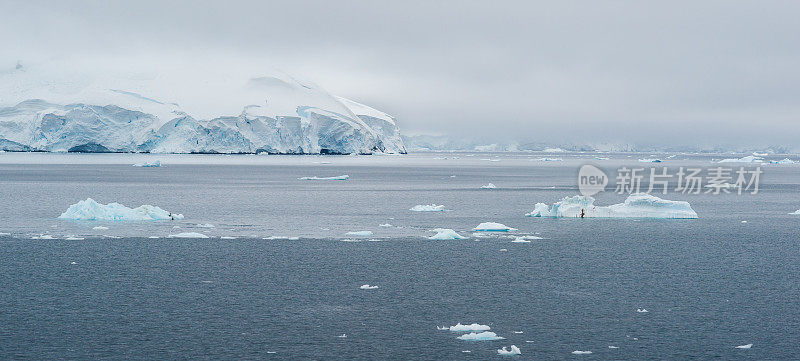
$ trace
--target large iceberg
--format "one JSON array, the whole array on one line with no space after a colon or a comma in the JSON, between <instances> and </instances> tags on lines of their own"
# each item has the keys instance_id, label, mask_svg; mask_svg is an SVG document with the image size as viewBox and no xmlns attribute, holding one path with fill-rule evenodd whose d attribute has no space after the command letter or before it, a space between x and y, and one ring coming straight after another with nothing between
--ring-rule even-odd
<instances>
[{"instance_id":1,"label":"large iceberg","mask_svg":"<svg viewBox=\"0 0 800 361\"><path fill-rule=\"evenodd\" d=\"M164 220L179 220L185 217L181 214L175 214L167 211L155 206L145 205L132 209L118 203L110 203L106 205L97 202L90 198L72 205L57 218L64 219L95 221L95 220L112 221L141 221Z\"/></svg>"},{"instance_id":2,"label":"large iceberg","mask_svg":"<svg viewBox=\"0 0 800 361\"><path fill-rule=\"evenodd\" d=\"M580 196L566 197L550 207L543 203L537 203L534 210L525 215L531 217L553 217L557 218L568 217L580 217L583 210L584 217L595 218L698 218L697 213L693 210L688 202L665 200L649 194L641 193L636 193L630 195L623 203L606 206L594 206L594 197L586 196Z\"/></svg>"},{"instance_id":3,"label":"large iceberg","mask_svg":"<svg viewBox=\"0 0 800 361\"><path fill-rule=\"evenodd\" d=\"M0 150L19 151L86 152L215 153L334 154L406 153L395 119L389 115L357 102L332 95L315 85L278 72L255 77L231 67L214 72L189 65L147 71L70 67L53 61L0 70Z\"/></svg>"}]
</instances>

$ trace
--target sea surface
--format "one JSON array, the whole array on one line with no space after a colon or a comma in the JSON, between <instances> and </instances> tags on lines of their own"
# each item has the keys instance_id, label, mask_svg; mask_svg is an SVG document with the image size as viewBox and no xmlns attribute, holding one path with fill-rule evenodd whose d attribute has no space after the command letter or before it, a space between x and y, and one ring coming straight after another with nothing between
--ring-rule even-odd
<instances>
[{"instance_id":1,"label":"sea surface","mask_svg":"<svg viewBox=\"0 0 800 361\"><path fill-rule=\"evenodd\" d=\"M800 165L763 165L758 194L685 194L671 190L660 198L689 201L700 218L685 220L641 219L543 219L524 216L539 202L550 203L578 194L577 173L582 164L595 164L613 177L607 192L595 195L597 206L622 202L627 195L613 192L617 168L729 167L752 166L715 162L743 155L544 153L418 153L400 156L302 156L0 153L0 359L71 360L105 359L312 360L475 360L498 359L541 360L661 360L797 360L800 354L800 216L787 214L800 208ZM147 222L77 221L57 219L70 205L90 197L101 203L118 202L131 208L149 204L186 216L184 220ZM438 327L475 322L489 326L503 340L470 342ZM480 222L499 222L519 230L508 233L472 232ZM450 228L469 239L437 241L427 239L435 228ZM446 206L444 212L411 212L410 207L433 203ZM520 356L499 356L496 350L514 344L522 350ZM182 232L200 232L209 239L167 238ZM303 180L298 178L349 175L349 180ZM163 167L145 168L130 165L160 159ZM513 243L514 236L538 236L529 243ZM638 158L663 158L663 163L642 163ZM347 235L354 231L372 231L372 236ZM491 182L497 189L479 188ZM362 290L365 283L379 288Z\"/></svg>"}]
</instances>

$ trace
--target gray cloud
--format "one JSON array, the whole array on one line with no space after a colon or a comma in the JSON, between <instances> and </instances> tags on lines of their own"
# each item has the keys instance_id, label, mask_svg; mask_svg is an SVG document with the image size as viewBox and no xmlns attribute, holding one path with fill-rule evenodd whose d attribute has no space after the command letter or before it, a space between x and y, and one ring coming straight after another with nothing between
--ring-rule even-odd
<instances>
[{"instance_id":1,"label":"gray cloud","mask_svg":"<svg viewBox=\"0 0 800 361\"><path fill-rule=\"evenodd\" d=\"M0 58L1 64L57 58L124 63L126 67L186 62L207 63L210 71L225 72L224 66L246 69L277 68L310 79L330 91L374 106L398 117L405 132L454 134L464 136L551 142L606 142L800 146L800 48L798 44L800 3L789 1L678 1L657 3L638 1L565 1L553 2L505 1L354 1L218 2L203 5L193 1L32 1L0 4L0 36L4 43Z\"/></svg>"}]
</instances>

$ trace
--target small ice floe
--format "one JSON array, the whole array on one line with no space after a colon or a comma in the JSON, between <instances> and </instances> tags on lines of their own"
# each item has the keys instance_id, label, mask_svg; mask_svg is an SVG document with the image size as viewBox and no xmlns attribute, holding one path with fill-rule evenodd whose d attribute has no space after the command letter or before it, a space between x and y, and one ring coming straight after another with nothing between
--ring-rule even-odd
<instances>
[{"instance_id":1,"label":"small ice floe","mask_svg":"<svg viewBox=\"0 0 800 361\"><path fill-rule=\"evenodd\" d=\"M435 234L427 239L434 240L452 240L465 239L467 238L460 235L452 229L437 228L432 230L434 232L438 232Z\"/></svg>"},{"instance_id":2,"label":"small ice floe","mask_svg":"<svg viewBox=\"0 0 800 361\"><path fill-rule=\"evenodd\" d=\"M618 349L619 347L611 345L609 345L608 348L611 349Z\"/></svg>"},{"instance_id":3,"label":"small ice floe","mask_svg":"<svg viewBox=\"0 0 800 361\"><path fill-rule=\"evenodd\" d=\"M584 351L576 350L571 353L577 355L592 354L592 351Z\"/></svg>"},{"instance_id":4,"label":"small ice floe","mask_svg":"<svg viewBox=\"0 0 800 361\"><path fill-rule=\"evenodd\" d=\"M479 188L484 189L495 189L497 188L493 183L489 183L485 185L483 185Z\"/></svg>"},{"instance_id":5,"label":"small ice floe","mask_svg":"<svg viewBox=\"0 0 800 361\"><path fill-rule=\"evenodd\" d=\"M479 323L473 323L468 325L464 325L460 323L455 324L457 325L446 327L448 326L440 327L437 326L437 329L442 330L447 330L453 332L468 332L487 331L491 329L491 327L487 325L477 324Z\"/></svg>"},{"instance_id":6,"label":"small ice floe","mask_svg":"<svg viewBox=\"0 0 800 361\"><path fill-rule=\"evenodd\" d=\"M637 308L636 312L639 313L647 313L650 312L646 309L642 308L641 309Z\"/></svg>"},{"instance_id":7,"label":"small ice floe","mask_svg":"<svg viewBox=\"0 0 800 361\"><path fill-rule=\"evenodd\" d=\"M789 215L800 215L800 209L797 210L793 212L789 213Z\"/></svg>"},{"instance_id":8,"label":"small ice floe","mask_svg":"<svg viewBox=\"0 0 800 361\"><path fill-rule=\"evenodd\" d=\"M381 239L368 239L367 242L382 242L385 240Z\"/></svg>"},{"instance_id":9,"label":"small ice floe","mask_svg":"<svg viewBox=\"0 0 800 361\"><path fill-rule=\"evenodd\" d=\"M525 332L521 331L513 331L514 334L522 334Z\"/></svg>"},{"instance_id":10,"label":"small ice floe","mask_svg":"<svg viewBox=\"0 0 800 361\"><path fill-rule=\"evenodd\" d=\"M653 163L660 163L663 161L659 159L650 158L646 158L645 159L641 159L637 160L640 162Z\"/></svg>"},{"instance_id":11,"label":"small ice floe","mask_svg":"<svg viewBox=\"0 0 800 361\"><path fill-rule=\"evenodd\" d=\"M152 239L158 239L161 237L157 236L150 236L147 238Z\"/></svg>"},{"instance_id":12,"label":"small ice floe","mask_svg":"<svg viewBox=\"0 0 800 361\"><path fill-rule=\"evenodd\" d=\"M346 235L353 236L360 236L365 237L372 236L374 232L370 231L350 231L352 232L347 232Z\"/></svg>"},{"instance_id":13,"label":"small ice floe","mask_svg":"<svg viewBox=\"0 0 800 361\"><path fill-rule=\"evenodd\" d=\"M531 241L526 239L522 237L517 237L512 241L510 242L515 243L531 243Z\"/></svg>"},{"instance_id":14,"label":"small ice floe","mask_svg":"<svg viewBox=\"0 0 800 361\"><path fill-rule=\"evenodd\" d=\"M12 234L10 233L4 232L0 232L0 236L9 236Z\"/></svg>"},{"instance_id":15,"label":"small ice floe","mask_svg":"<svg viewBox=\"0 0 800 361\"><path fill-rule=\"evenodd\" d=\"M748 221L744 220L742 221L740 222L742 223L748 223Z\"/></svg>"},{"instance_id":16,"label":"small ice floe","mask_svg":"<svg viewBox=\"0 0 800 361\"><path fill-rule=\"evenodd\" d=\"M515 355L520 355L521 353L520 349L514 345L511 345L509 350L505 345L502 349L498 349L497 352L500 355L508 356Z\"/></svg>"},{"instance_id":17,"label":"small ice floe","mask_svg":"<svg viewBox=\"0 0 800 361\"><path fill-rule=\"evenodd\" d=\"M210 238L204 234L196 232L181 232L183 233L171 234L166 237L171 238Z\"/></svg>"},{"instance_id":18,"label":"small ice floe","mask_svg":"<svg viewBox=\"0 0 800 361\"><path fill-rule=\"evenodd\" d=\"M77 265L77 263L73 261L74 262L69 263L72 265Z\"/></svg>"},{"instance_id":19,"label":"small ice floe","mask_svg":"<svg viewBox=\"0 0 800 361\"><path fill-rule=\"evenodd\" d=\"M593 159L598 160L608 160L611 158L605 157L596 157Z\"/></svg>"},{"instance_id":20,"label":"small ice floe","mask_svg":"<svg viewBox=\"0 0 800 361\"><path fill-rule=\"evenodd\" d=\"M207 224L208 223L204 224L197 224L196 227L203 228L214 228L216 227L212 224Z\"/></svg>"},{"instance_id":21,"label":"small ice floe","mask_svg":"<svg viewBox=\"0 0 800 361\"><path fill-rule=\"evenodd\" d=\"M66 237L65 240L72 241L84 240L85 239L84 237L70 236L68 237Z\"/></svg>"},{"instance_id":22,"label":"small ice floe","mask_svg":"<svg viewBox=\"0 0 800 361\"><path fill-rule=\"evenodd\" d=\"M277 354L277 352L275 351L268 351L265 353L270 354Z\"/></svg>"},{"instance_id":23,"label":"small ice floe","mask_svg":"<svg viewBox=\"0 0 800 361\"><path fill-rule=\"evenodd\" d=\"M344 242L353 242L353 243L357 242L361 242L364 240L356 239L342 239L339 241Z\"/></svg>"},{"instance_id":24,"label":"small ice floe","mask_svg":"<svg viewBox=\"0 0 800 361\"><path fill-rule=\"evenodd\" d=\"M110 228L103 226L96 226L91 229L95 230L107 230Z\"/></svg>"},{"instance_id":25,"label":"small ice floe","mask_svg":"<svg viewBox=\"0 0 800 361\"><path fill-rule=\"evenodd\" d=\"M299 240L299 237L283 236L270 236L268 237L264 237L261 239L268 240Z\"/></svg>"},{"instance_id":26,"label":"small ice floe","mask_svg":"<svg viewBox=\"0 0 800 361\"><path fill-rule=\"evenodd\" d=\"M30 237L33 239L47 240L51 240L58 239L51 235L47 234L43 235Z\"/></svg>"},{"instance_id":27,"label":"small ice floe","mask_svg":"<svg viewBox=\"0 0 800 361\"><path fill-rule=\"evenodd\" d=\"M469 350L463 350L460 352L465 353L471 353L471 351Z\"/></svg>"},{"instance_id":28,"label":"small ice floe","mask_svg":"<svg viewBox=\"0 0 800 361\"><path fill-rule=\"evenodd\" d=\"M750 344L735 346L736 349L750 349L753 345L752 343Z\"/></svg>"},{"instance_id":29,"label":"small ice floe","mask_svg":"<svg viewBox=\"0 0 800 361\"><path fill-rule=\"evenodd\" d=\"M788 158L786 158L782 160L774 160L769 162L772 164L782 164L780 165L787 164L795 164L796 162Z\"/></svg>"},{"instance_id":30,"label":"small ice floe","mask_svg":"<svg viewBox=\"0 0 800 361\"><path fill-rule=\"evenodd\" d=\"M527 343L533 343L536 341L529 340L524 341Z\"/></svg>"},{"instance_id":31,"label":"small ice floe","mask_svg":"<svg viewBox=\"0 0 800 361\"><path fill-rule=\"evenodd\" d=\"M532 159L531 161L551 162L555 162L562 161L564 160L561 158L548 158L546 157L544 158Z\"/></svg>"},{"instance_id":32,"label":"small ice floe","mask_svg":"<svg viewBox=\"0 0 800 361\"><path fill-rule=\"evenodd\" d=\"M363 290L368 290L377 289L380 287L378 286L372 286L368 284L365 284L359 287L359 289Z\"/></svg>"},{"instance_id":33,"label":"small ice floe","mask_svg":"<svg viewBox=\"0 0 800 361\"><path fill-rule=\"evenodd\" d=\"M468 341L481 341L500 340L505 338L499 336L495 333L490 331L485 331L479 333L473 332L457 337L458 339Z\"/></svg>"},{"instance_id":34,"label":"small ice floe","mask_svg":"<svg viewBox=\"0 0 800 361\"><path fill-rule=\"evenodd\" d=\"M72 205L57 218L64 219L92 221L97 220L122 221L141 221L164 220L179 220L184 218L182 214L175 214L167 211L155 206L145 205L132 209L118 203L110 203L106 205L101 204L88 197L87 199Z\"/></svg>"},{"instance_id":35,"label":"small ice floe","mask_svg":"<svg viewBox=\"0 0 800 361\"><path fill-rule=\"evenodd\" d=\"M379 227L389 228L394 226L393 225L388 223L383 223L385 224L380 224Z\"/></svg>"},{"instance_id":36,"label":"small ice floe","mask_svg":"<svg viewBox=\"0 0 800 361\"><path fill-rule=\"evenodd\" d=\"M161 167L162 165L159 159L155 161L151 162L145 162L133 164L134 167Z\"/></svg>"},{"instance_id":37,"label":"small ice floe","mask_svg":"<svg viewBox=\"0 0 800 361\"><path fill-rule=\"evenodd\" d=\"M549 153L562 153L567 151L563 149L558 147L554 148L546 148L542 150L542 152Z\"/></svg>"},{"instance_id":38,"label":"small ice floe","mask_svg":"<svg viewBox=\"0 0 800 361\"><path fill-rule=\"evenodd\" d=\"M340 175L342 176L322 177L313 176L309 177L303 177L297 179L304 180L347 180L349 179L349 175Z\"/></svg>"},{"instance_id":39,"label":"small ice floe","mask_svg":"<svg viewBox=\"0 0 800 361\"><path fill-rule=\"evenodd\" d=\"M418 212L432 212L445 211L445 206L443 205L429 204L431 205L416 205L408 210Z\"/></svg>"},{"instance_id":40,"label":"small ice floe","mask_svg":"<svg viewBox=\"0 0 800 361\"><path fill-rule=\"evenodd\" d=\"M473 231L488 232L503 232L516 231L516 228L509 227L503 224L494 222L483 222L473 229Z\"/></svg>"},{"instance_id":41,"label":"small ice floe","mask_svg":"<svg viewBox=\"0 0 800 361\"><path fill-rule=\"evenodd\" d=\"M339 338L347 338L347 335L343 333L344 334L342 334L336 337Z\"/></svg>"},{"instance_id":42,"label":"small ice floe","mask_svg":"<svg viewBox=\"0 0 800 361\"><path fill-rule=\"evenodd\" d=\"M234 240L238 238L231 236L221 236L220 239L230 240Z\"/></svg>"},{"instance_id":43,"label":"small ice floe","mask_svg":"<svg viewBox=\"0 0 800 361\"><path fill-rule=\"evenodd\" d=\"M507 252L508 250L504 248L499 250L501 252Z\"/></svg>"},{"instance_id":44,"label":"small ice floe","mask_svg":"<svg viewBox=\"0 0 800 361\"><path fill-rule=\"evenodd\" d=\"M759 163L763 162L763 158L759 156L744 156L746 157L738 158L733 158L723 159L717 162L720 163Z\"/></svg>"}]
</instances>

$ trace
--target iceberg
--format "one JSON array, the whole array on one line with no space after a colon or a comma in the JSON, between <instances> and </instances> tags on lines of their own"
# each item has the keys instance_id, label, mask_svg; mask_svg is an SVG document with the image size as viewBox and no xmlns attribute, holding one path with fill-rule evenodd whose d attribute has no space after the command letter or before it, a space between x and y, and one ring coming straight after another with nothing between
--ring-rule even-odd
<instances>
[{"instance_id":1,"label":"iceberg","mask_svg":"<svg viewBox=\"0 0 800 361\"><path fill-rule=\"evenodd\" d=\"M473 229L473 231L490 232L503 232L516 231L516 228L512 228L500 223L492 222L483 222Z\"/></svg>"},{"instance_id":2,"label":"iceberg","mask_svg":"<svg viewBox=\"0 0 800 361\"><path fill-rule=\"evenodd\" d=\"M769 162L772 164L795 164L796 162L788 158L786 158L782 160L775 160Z\"/></svg>"},{"instance_id":3,"label":"iceberg","mask_svg":"<svg viewBox=\"0 0 800 361\"><path fill-rule=\"evenodd\" d=\"M793 212L789 213L789 215L800 215L800 209L797 210Z\"/></svg>"},{"instance_id":4,"label":"iceberg","mask_svg":"<svg viewBox=\"0 0 800 361\"><path fill-rule=\"evenodd\" d=\"M733 158L723 159L718 162L719 163L759 163L763 162L763 158L762 157L754 156L744 156L746 157L738 158Z\"/></svg>"},{"instance_id":5,"label":"iceberg","mask_svg":"<svg viewBox=\"0 0 800 361\"><path fill-rule=\"evenodd\" d=\"M201 233L193 232L184 232L182 233L172 234L167 236L167 238L200 238L204 239L209 237Z\"/></svg>"},{"instance_id":6,"label":"iceberg","mask_svg":"<svg viewBox=\"0 0 800 361\"><path fill-rule=\"evenodd\" d=\"M145 162L133 164L134 167L161 167L161 162L158 160L157 160L153 162Z\"/></svg>"},{"instance_id":7,"label":"iceberg","mask_svg":"<svg viewBox=\"0 0 800 361\"><path fill-rule=\"evenodd\" d=\"M346 235L355 236L367 237L373 235L373 232L371 231L350 231L352 232L347 232Z\"/></svg>"},{"instance_id":8,"label":"iceberg","mask_svg":"<svg viewBox=\"0 0 800 361\"><path fill-rule=\"evenodd\" d=\"M498 349L497 352L500 355L508 356L513 355L520 355L521 353L520 349L514 345L510 345L510 351L505 345L502 349Z\"/></svg>"},{"instance_id":9,"label":"iceberg","mask_svg":"<svg viewBox=\"0 0 800 361\"><path fill-rule=\"evenodd\" d=\"M483 185L479 188L484 189L496 189L497 187L492 183L488 183L487 185Z\"/></svg>"},{"instance_id":10,"label":"iceberg","mask_svg":"<svg viewBox=\"0 0 800 361\"><path fill-rule=\"evenodd\" d=\"M740 349L750 349L753 345L752 343L750 344L735 346L735 348Z\"/></svg>"},{"instance_id":11,"label":"iceberg","mask_svg":"<svg viewBox=\"0 0 800 361\"><path fill-rule=\"evenodd\" d=\"M431 205L417 205L411 208L410 211L421 212L430 212L441 211L445 211L445 206L443 205L429 204Z\"/></svg>"},{"instance_id":12,"label":"iceberg","mask_svg":"<svg viewBox=\"0 0 800 361\"><path fill-rule=\"evenodd\" d=\"M149 205L145 205L132 209L118 203L110 203L106 205L101 204L95 201L91 197L72 205L57 218L64 219L92 221L98 220L117 221L142 221L165 220L179 220L184 218L182 214L175 214L164 210L158 207Z\"/></svg>"},{"instance_id":13,"label":"iceberg","mask_svg":"<svg viewBox=\"0 0 800 361\"><path fill-rule=\"evenodd\" d=\"M452 332L464 332L483 331L487 331L491 329L489 325L482 325L477 323L473 323L468 325L464 325L458 322L456 325L448 327L447 326L443 327L437 327L437 329L442 330L448 330Z\"/></svg>"},{"instance_id":14,"label":"iceberg","mask_svg":"<svg viewBox=\"0 0 800 361\"><path fill-rule=\"evenodd\" d=\"M385 224L380 224L379 227L388 228L392 227L394 226L388 223L383 223Z\"/></svg>"},{"instance_id":15,"label":"iceberg","mask_svg":"<svg viewBox=\"0 0 800 361\"><path fill-rule=\"evenodd\" d=\"M347 180L349 179L349 175L340 175L342 176L322 177L313 176L307 177L303 177L297 179L304 180Z\"/></svg>"},{"instance_id":16,"label":"iceberg","mask_svg":"<svg viewBox=\"0 0 800 361\"><path fill-rule=\"evenodd\" d=\"M663 161L659 159L648 158L644 158L646 159L641 159L637 160L640 162L655 163L660 163Z\"/></svg>"},{"instance_id":17,"label":"iceberg","mask_svg":"<svg viewBox=\"0 0 800 361\"><path fill-rule=\"evenodd\" d=\"M593 196L579 196L567 197L549 207L543 203L537 203L532 212L525 215L529 217L550 217L554 218L575 217L580 217L581 211L585 211L584 217L593 218L658 218L681 219L691 219L698 218L697 213L693 210L688 202L666 200L644 193L636 193L630 195L623 203L606 206L595 206Z\"/></svg>"},{"instance_id":18,"label":"iceberg","mask_svg":"<svg viewBox=\"0 0 800 361\"><path fill-rule=\"evenodd\" d=\"M151 69L121 68L67 66L56 59L0 73L0 150L19 151L80 152L209 153L332 154L407 153L396 120L392 116L355 101L332 95L316 85L276 71L253 76L236 69L209 70L201 65L187 64L170 67L162 63Z\"/></svg>"},{"instance_id":19,"label":"iceberg","mask_svg":"<svg viewBox=\"0 0 800 361\"><path fill-rule=\"evenodd\" d=\"M637 309L636 312L641 313L647 313L650 312L646 309Z\"/></svg>"},{"instance_id":20,"label":"iceberg","mask_svg":"<svg viewBox=\"0 0 800 361\"><path fill-rule=\"evenodd\" d=\"M522 237L517 237L512 241L510 242L515 243L531 243L531 241L526 239Z\"/></svg>"},{"instance_id":21,"label":"iceberg","mask_svg":"<svg viewBox=\"0 0 800 361\"><path fill-rule=\"evenodd\" d=\"M467 239L455 232L454 230L450 229L438 228L431 230L437 233L427 239L434 240L450 240Z\"/></svg>"},{"instance_id":22,"label":"iceberg","mask_svg":"<svg viewBox=\"0 0 800 361\"><path fill-rule=\"evenodd\" d=\"M493 332L489 331L485 331L479 333L473 332L457 337L458 339L468 341L483 341L500 340L505 338L503 337L497 336L497 334Z\"/></svg>"},{"instance_id":23,"label":"iceberg","mask_svg":"<svg viewBox=\"0 0 800 361\"><path fill-rule=\"evenodd\" d=\"M359 287L362 290L370 290L379 288L379 286L370 286L369 284L365 284Z\"/></svg>"}]
</instances>

